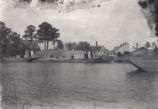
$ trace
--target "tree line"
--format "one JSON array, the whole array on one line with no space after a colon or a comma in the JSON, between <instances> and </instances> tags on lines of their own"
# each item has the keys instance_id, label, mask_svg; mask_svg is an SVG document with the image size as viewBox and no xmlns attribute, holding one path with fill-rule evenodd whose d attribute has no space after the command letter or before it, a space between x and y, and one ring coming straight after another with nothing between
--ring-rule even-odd
<instances>
[{"instance_id":1,"label":"tree line","mask_svg":"<svg viewBox=\"0 0 158 109\"><path fill-rule=\"evenodd\" d=\"M64 47L64 45L62 41L60 40L59 39L60 36L59 29L58 29L50 24L46 22L41 23L38 27L38 29L33 25L31 25L27 26L24 32L24 35L20 36L18 33L13 31L9 28L8 28L4 22L0 21L0 55L1 57L5 56L6 57L19 55L23 53L28 47L24 44L22 40L26 40L30 42L31 43L36 42L45 44L44 45L44 49L47 50L49 49L49 43L52 43L54 46L54 50L57 42L57 47L55 48L63 49Z\"/></svg>"},{"instance_id":2,"label":"tree line","mask_svg":"<svg viewBox=\"0 0 158 109\"><path fill-rule=\"evenodd\" d=\"M63 49L63 42L57 38L61 37L60 36L59 29L58 29L54 27L50 24L46 22L44 22L40 24L38 29L35 29L37 28L33 25L31 25L27 26L27 27L24 33L25 33L23 37L24 38L32 42L32 41L36 41L36 40L40 43L44 43L44 48L45 50L49 50L49 44L51 41L54 47L55 50L55 45L57 41L57 47L60 47L58 48Z\"/></svg>"},{"instance_id":3,"label":"tree line","mask_svg":"<svg viewBox=\"0 0 158 109\"><path fill-rule=\"evenodd\" d=\"M72 50L85 51L89 51L90 49L90 44L89 43L85 41L82 41L78 43L78 44L74 42L69 42L65 44L67 48L70 52Z\"/></svg>"},{"instance_id":4,"label":"tree line","mask_svg":"<svg viewBox=\"0 0 158 109\"><path fill-rule=\"evenodd\" d=\"M8 56L6 57L10 56L14 56L16 54L20 53L20 52L22 49L20 45L21 40L20 38L20 34L17 34L19 33L13 31L5 25L5 23L0 21L0 55L3 56Z\"/></svg>"},{"instance_id":5,"label":"tree line","mask_svg":"<svg viewBox=\"0 0 158 109\"><path fill-rule=\"evenodd\" d=\"M51 23L44 22L39 25L37 29L34 25L28 25L25 30L23 35L21 36L16 32L13 31L9 28L8 28L4 22L0 21L0 56L4 56L6 57L20 55L24 55L24 53L27 48L27 50L29 49L29 45L24 44L23 40L24 41L25 40L29 41L29 44L36 42L39 43L43 43L44 45L44 50L49 50L50 46L49 48L50 42L54 47L54 49L62 49L64 48L64 44L63 41L59 40L60 34L58 29L50 24ZM74 50L82 51L86 51L86 52L90 50L90 45L87 41L83 42L82 41L78 43L78 44L74 42L70 42L65 44L65 45L69 51Z\"/></svg>"}]
</instances>

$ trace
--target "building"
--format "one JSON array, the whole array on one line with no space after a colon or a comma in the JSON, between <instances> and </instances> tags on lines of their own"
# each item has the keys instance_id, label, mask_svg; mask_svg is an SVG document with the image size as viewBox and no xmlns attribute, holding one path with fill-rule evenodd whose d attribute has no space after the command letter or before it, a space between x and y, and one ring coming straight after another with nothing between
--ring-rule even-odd
<instances>
[{"instance_id":1,"label":"building","mask_svg":"<svg viewBox=\"0 0 158 109\"><path fill-rule=\"evenodd\" d=\"M105 55L107 55L109 50L108 50L103 46L98 46L98 42L96 42L96 46L90 46L90 56L91 58L95 58Z\"/></svg>"},{"instance_id":2,"label":"building","mask_svg":"<svg viewBox=\"0 0 158 109\"><path fill-rule=\"evenodd\" d=\"M64 50L51 50L47 51L41 51L40 55L41 53L40 57L47 58L52 58L67 59L84 59L87 57L85 56L86 52L84 51L80 51L70 50L72 51Z\"/></svg>"},{"instance_id":3,"label":"building","mask_svg":"<svg viewBox=\"0 0 158 109\"><path fill-rule=\"evenodd\" d=\"M28 40L22 40L23 45L24 47L23 46L24 50L24 56L21 57L28 58L35 57L39 57L40 53L40 48L37 42L35 41L31 42Z\"/></svg>"},{"instance_id":4,"label":"building","mask_svg":"<svg viewBox=\"0 0 158 109\"><path fill-rule=\"evenodd\" d=\"M92 58L94 58L102 56L107 54L108 50L103 46L90 46L91 59Z\"/></svg>"},{"instance_id":5,"label":"building","mask_svg":"<svg viewBox=\"0 0 158 109\"><path fill-rule=\"evenodd\" d=\"M122 43L124 44L120 44L120 46L115 47L111 52L110 50L110 54L113 55L121 56L122 55L126 55L130 53L131 52L135 51L135 50L138 48L129 43Z\"/></svg>"}]
</instances>

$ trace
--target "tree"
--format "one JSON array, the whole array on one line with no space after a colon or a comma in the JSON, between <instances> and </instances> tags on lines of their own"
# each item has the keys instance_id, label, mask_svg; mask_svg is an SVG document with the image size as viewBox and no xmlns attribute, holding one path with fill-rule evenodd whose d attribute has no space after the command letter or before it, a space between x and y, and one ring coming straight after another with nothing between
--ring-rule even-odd
<instances>
[{"instance_id":1,"label":"tree","mask_svg":"<svg viewBox=\"0 0 158 109\"><path fill-rule=\"evenodd\" d=\"M32 42L32 41L36 39L36 34L35 36L36 28L34 25L30 25L28 26L27 27L25 31L25 33L23 37L24 38Z\"/></svg>"},{"instance_id":2,"label":"tree","mask_svg":"<svg viewBox=\"0 0 158 109\"><path fill-rule=\"evenodd\" d=\"M0 53L2 58L4 56L2 55L9 56L9 49L8 49L10 45L10 37L11 29L6 27L5 23L1 21L0 22L0 50L1 48Z\"/></svg>"},{"instance_id":3,"label":"tree","mask_svg":"<svg viewBox=\"0 0 158 109\"><path fill-rule=\"evenodd\" d=\"M146 48L152 47L151 46L150 42L147 41L145 45Z\"/></svg>"},{"instance_id":4,"label":"tree","mask_svg":"<svg viewBox=\"0 0 158 109\"><path fill-rule=\"evenodd\" d=\"M77 48L77 43L73 42L69 43L71 42L69 42L65 44L66 48L70 51L71 50L76 50Z\"/></svg>"},{"instance_id":5,"label":"tree","mask_svg":"<svg viewBox=\"0 0 158 109\"><path fill-rule=\"evenodd\" d=\"M53 40L52 38L54 47L55 50L55 43L57 42L57 38L59 38L60 34L59 32L58 34L59 30L60 29L53 28L52 31L51 36L52 34Z\"/></svg>"},{"instance_id":6,"label":"tree","mask_svg":"<svg viewBox=\"0 0 158 109\"><path fill-rule=\"evenodd\" d=\"M62 41L61 40L57 40L57 48L62 49L64 48L64 45Z\"/></svg>"},{"instance_id":7,"label":"tree","mask_svg":"<svg viewBox=\"0 0 158 109\"><path fill-rule=\"evenodd\" d=\"M70 43L66 43L65 46L67 47L69 51L72 50L72 44Z\"/></svg>"},{"instance_id":8,"label":"tree","mask_svg":"<svg viewBox=\"0 0 158 109\"><path fill-rule=\"evenodd\" d=\"M18 54L22 51L23 47L22 49L23 46L21 45L23 45L19 34L15 32L11 31L11 29L6 26L4 22L0 21L0 52L1 58L10 56L14 56Z\"/></svg>"},{"instance_id":9,"label":"tree","mask_svg":"<svg viewBox=\"0 0 158 109\"><path fill-rule=\"evenodd\" d=\"M59 29L57 29L54 27L52 27L52 25L46 22L43 22L43 23L39 25L39 29L37 31L37 35L40 42L44 42L45 51L46 50L48 50L49 46L49 42L52 41L53 41L53 44L55 48L55 43L57 39L58 37L59 39L60 34L58 33Z\"/></svg>"},{"instance_id":10,"label":"tree","mask_svg":"<svg viewBox=\"0 0 158 109\"><path fill-rule=\"evenodd\" d=\"M14 56L20 53L22 49L20 48L21 44L20 46L21 42L20 35L18 33L14 32L13 31L10 35L11 47L10 48L11 54L10 55Z\"/></svg>"},{"instance_id":11,"label":"tree","mask_svg":"<svg viewBox=\"0 0 158 109\"><path fill-rule=\"evenodd\" d=\"M90 44L87 42L79 42L78 46L77 47L78 50L84 51L88 52L88 51L90 48Z\"/></svg>"}]
</instances>

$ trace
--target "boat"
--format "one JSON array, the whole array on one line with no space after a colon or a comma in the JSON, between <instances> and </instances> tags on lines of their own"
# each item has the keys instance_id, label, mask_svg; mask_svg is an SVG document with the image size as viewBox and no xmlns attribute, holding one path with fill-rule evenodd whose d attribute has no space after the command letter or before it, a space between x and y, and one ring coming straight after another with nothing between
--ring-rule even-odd
<instances>
[{"instance_id":1,"label":"boat","mask_svg":"<svg viewBox=\"0 0 158 109\"><path fill-rule=\"evenodd\" d=\"M30 62L37 61L39 57L31 57L29 58L24 58L23 61L26 62Z\"/></svg>"},{"instance_id":2,"label":"boat","mask_svg":"<svg viewBox=\"0 0 158 109\"><path fill-rule=\"evenodd\" d=\"M113 62L111 61L115 58L112 56L100 56L100 57L93 59L94 63L108 63Z\"/></svg>"},{"instance_id":3,"label":"boat","mask_svg":"<svg viewBox=\"0 0 158 109\"><path fill-rule=\"evenodd\" d=\"M128 56L127 55L126 59L129 63L133 65L140 70L147 72L158 72L158 50L157 48L153 50L154 49L148 49L144 47L141 48L135 51Z\"/></svg>"}]
</instances>

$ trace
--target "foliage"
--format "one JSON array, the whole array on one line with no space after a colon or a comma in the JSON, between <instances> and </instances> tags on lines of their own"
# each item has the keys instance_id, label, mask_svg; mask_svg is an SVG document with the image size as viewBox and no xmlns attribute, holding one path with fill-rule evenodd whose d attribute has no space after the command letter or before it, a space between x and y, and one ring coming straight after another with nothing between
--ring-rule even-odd
<instances>
[{"instance_id":1,"label":"foliage","mask_svg":"<svg viewBox=\"0 0 158 109\"><path fill-rule=\"evenodd\" d=\"M150 42L147 41L145 45L146 48L152 47L151 46Z\"/></svg>"},{"instance_id":2,"label":"foliage","mask_svg":"<svg viewBox=\"0 0 158 109\"><path fill-rule=\"evenodd\" d=\"M10 49L10 55L12 56L16 56L14 55L19 54L22 48L21 47L21 42L20 35L18 33L14 32L13 31L10 35L11 46Z\"/></svg>"},{"instance_id":3,"label":"foliage","mask_svg":"<svg viewBox=\"0 0 158 109\"><path fill-rule=\"evenodd\" d=\"M9 41L9 36L11 32L11 30L10 29L6 27L5 23L0 21L0 48L1 52L0 50L1 54L0 52L1 56L6 55L8 55L8 51L9 52L7 48L9 47L10 39Z\"/></svg>"},{"instance_id":4,"label":"foliage","mask_svg":"<svg viewBox=\"0 0 158 109\"><path fill-rule=\"evenodd\" d=\"M35 40L36 38L35 31L36 33L36 27L34 25L31 25L27 26L27 27L25 31L25 33L23 37L24 38L31 41Z\"/></svg>"},{"instance_id":5,"label":"foliage","mask_svg":"<svg viewBox=\"0 0 158 109\"><path fill-rule=\"evenodd\" d=\"M52 25L46 22L43 22L43 23L39 25L39 29L37 31L37 35L38 39L40 42L44 42L45 48L45 50L48 50L49 48L49 42L52 41L54 46L55 46L55 41L56 43L57 38L59 38L60 34L58 33L59 31L59 29L57 29L54 27L52 27Z\"/></svg>"},{"instance_id":6,"label":"foliage","mask_svg":"<svg viewBox=\"0 0 158 109\"><path fill-rule=\"evenodd\" d=\"M20 36L18 33L10 31L12 30L10 29L6 26L4 22L0 21L0 53L1 57L5 57L14 56L20 53L21 50L22 52L22 48L23 49L21 45L22 45L21 41Z\"/></svg>"},{"instance_id":7,"label":"foliage","mask_svg":"<svg viewBox=\"0 0 158 109\"><path fill-rule=\"evenodd\" d=\"M70 43L71 42L65 44L66 47L69 51L74 50L85 51L89 51L90 49L90 44L87 42L79 42L79 44L78 44L74 42Z\"/></svg>"},{"instance_id":8,"label":"foliage","mask_svg":"<svg viewBox=\"0 0 158 109\"><path fill-rule=\"evenodd\" d=\"M36 27L33 25L29 25L24 32L23 38L27 40L23 40L21 39L19 34L13 31L9 28L6 26L4 22L0 21L0 56L2 57L6 57L20 55L24 55L25 50L28 49L33 48L35 44L35 40L38 40L40 42L44 42L45 46L45 50L46 48L48 51L49 46L49 42L52 42L55 49L55 44L57 41L57 48L59 49L63 49L64 47L64 45L62 41L57 39L60 37L59 29L52 27L52 25L46 22L43 22L43 23L39 25L39 29L36 32Z\"/></svg>"},{"instance_id":9,"label":"foliage","mask_svg":"<svg viewBox=\"0 0 158 109\"><path fill-rule=\"evenodd\" d=\"M62 41L61 40L57 40L57 48L59 49L63 49L64 47L64 45Z\"/></svg>"},{"instance_id":10,"label":"foliage","mask_svg":"<svg viewBox=\"0 0 158 109\"><path fill-rule=\"evenodd\" d=\"M90 48L90 44L87 42L79 42L79 43L77 47L78 50L84 51L88 51Z\"/></svg>"},{"instance_id":11,"label":"foliage","mask_svg":"<svg viewBox=\"0 0 158 109\"><path fill-rule=\"evenodd\" d=\"M76 50L77 48L77 43L73 42L67 42L69 43L65 43L65 47L70 51L72 50Z\"/></svg>"}]
</instances>

